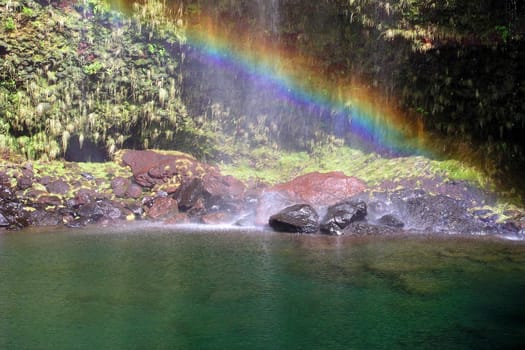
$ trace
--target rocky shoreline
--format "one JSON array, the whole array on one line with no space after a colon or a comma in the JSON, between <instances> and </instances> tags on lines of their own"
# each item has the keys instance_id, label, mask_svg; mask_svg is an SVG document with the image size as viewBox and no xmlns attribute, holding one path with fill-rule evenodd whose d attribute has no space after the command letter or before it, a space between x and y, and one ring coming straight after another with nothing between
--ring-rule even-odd
<instances>
[{"instance_id":1,"label":"rocky shoreline","mask_svg":"<svg viewBox=\"0 0 525 350\"><path fill-rule=\"evenodd\" d=\"M496 213L491 206L495 201L490 195L466 183L438 179L405 179L404 186L394 188L387 182L372 188L359 179L338 172L305 174L290 181L271 186L254 182L246 184L231 176L222 174L218 168L201 162L187 154L176 152L123 150L117 153L114 163L71 163L67 162L33 163L10 158L6 155L0 166L0 227L4 230L14 230L32 226L51 226L64 225L73 229L89 225L108 225L137 220L177 224L198 223L211 225L224 223L241 226L268 225L276 231L315 234L342 235L390 235L412 233L503 235L521 239L525 234L525 216L522 210L508 210L504 213Z\"/></svg>"}]
</instances>

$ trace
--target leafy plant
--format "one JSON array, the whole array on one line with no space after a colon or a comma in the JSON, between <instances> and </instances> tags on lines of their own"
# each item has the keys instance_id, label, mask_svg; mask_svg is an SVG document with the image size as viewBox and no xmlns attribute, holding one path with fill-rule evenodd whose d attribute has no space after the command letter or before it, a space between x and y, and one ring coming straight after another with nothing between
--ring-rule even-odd
<instances>
[{"instance_id":1,"label":"leafy plant","mask_svg":"<svg viewBox=\"0 0 525 350\"><path fill-rule=\"evenodd\" d=\"M96 61L92 63L83 67L83 72L88 75L94 75L100 72L101 69L104 68L103 64L98 61Z\"/></svg>"},{"instance_id":2,"label":"leafy plant","mask_svg":"<svg viewBox=\"0 0 525 350\"><path fill-rule=\"evenodd\" d=\"M16 30L15 29L16 27L15 22L13 18L10 17L5 21L4 26L5 30L10 31Z\"/></svg>"},{"instance_id":3,"label":"leafy plant","mask_svg":"<svg viewBox=\"0 0 525 350\"><path fill-rule=\"evenodd\" d=\"M32 9L27 7L23 7L22 12L22 14L28 17L32 17L34 12L33 11Z\"/></svg>"},{"instance_id":4,"label":"leafy plant","mask_svg":"<svg viewBox=\"0 0 525 350\"><path fill-rule=\"evenodd\" d=\"M499 34L501 38L504 43L508 43L507 42L510 37L510 33L511 35L510 29L506 26L500 25L498 25L494 27L494 30Z\"/></svg>"}]
</instances>

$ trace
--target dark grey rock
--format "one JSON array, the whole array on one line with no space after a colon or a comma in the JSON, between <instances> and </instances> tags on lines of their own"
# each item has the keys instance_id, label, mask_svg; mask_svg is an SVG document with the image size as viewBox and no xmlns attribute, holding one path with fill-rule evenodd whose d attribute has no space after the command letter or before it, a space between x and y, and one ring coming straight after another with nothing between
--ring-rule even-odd
<instances>
[{"instance_id":1,"label":"dark grey rock","mask_svg":"<svg viewBox=\"0 0 525 350\"><path fill-rule=\"evenodd\" d=\"M175 194L175 199L177 200L180 211L186 211L196 206L199 200L199 199L203 199L204 193L203 183L201 179L195 178L188 183L182 184Z\"/></svg>"},{"instance_id":2,"label":"dark grey rock","mask_svg":"<svg viewBox=\"0 0 525 350\"><path fill-rule=\"evenodd\" d=\"M351 200L346 200L329 207L325 216L321 222L320 229L321 233L333 235L342 235L346 227L351 223L357 221L364 220L367 214L367 204L363 201L349 199Z\"/></svg>"},{"instance_id":3,"label":"dark grey rock","mask_svg":"<svg viewBox=\"0 0 525 350\"><path fill-rule=\"evenodd\" d=\"M272 228L277 231L297 233L314 233L318 231L319 227L318 221L320 217L312 206L305 204L297 204L286 208L276 214L271 216L269 220L269 223Z\"/></svg>"},{"instance_id":4,"label":"dark grey rock","mask_svg":"<svg viewBox=\"0 0 525 350\"><path fill-rule=\"evenodd\" d=\"M377 222L381 225L392 227L400 228L404 227L404 223L398 218L394 215L390 214L389 214L382 216Z\"/></svg>"}]
</instances>

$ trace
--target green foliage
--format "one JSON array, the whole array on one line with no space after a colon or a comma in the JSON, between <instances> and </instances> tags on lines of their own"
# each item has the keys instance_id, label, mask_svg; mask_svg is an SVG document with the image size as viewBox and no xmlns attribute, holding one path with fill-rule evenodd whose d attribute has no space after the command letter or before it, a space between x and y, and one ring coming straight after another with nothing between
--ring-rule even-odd
<instances>
[{"instance_id":1,"label":"green foliage","mask_svg":"<svg viewBox=\"0 0 525 350\"><path fill-rule=\"evenodd\" d=\"M316 145L314 153L298 152L292 152L265 147L260 147L250 150L237 149L236 153L242 155L229 164L221 164L221 169L225 174L229 174L246 181L255 180L272 184L285 181L306 173L317 171L323 172L342 171L346 174L362 179L370 186L378 185L384 181L393 181L408 178L420 177L425 178L440 176L454 180L463 180L485 188L490 182L487 176L475 168L467 166L458 161L436 161L421 157L385 158L373 153L369 154L343 145L336 138L328 142Z\"/></svg>"},{"instance_id":2,"label":"green foliage","mask_svg":"<svg viewBox=\"0 0 525 350\"><path fill-rule=\"evenodd\" d=\"M16 27L15 22L13 18L10 17L6 19L4 25L4 29L7 31L12 31L16 29Z\"/></svg>"},{"instance_id":3,"label":"green foliage","mask_svg":"<svg viewBox=\"0 0 525 350\"><path fill-rule=\"evenodd\" d=\"M104 67L104 66L101 62L97 61L83 67L83 72L88 75L94 75L100 72Z\"/></svg>"},{"instance_id":4,"label":"green foliage","mask_svg":"<svg viewBox=\"0 0 525 350\"><path fill-rule=\"evenodd\" d=\"M32 17L34 14L34 13L33 9L27 7L23 7L22 10L22 14L28 17Z\"/></svg>"},{"instance_id":5,"label":"green foliage","mask_svg":"<svg viewBox=\"0 0 525 350\"><path fill-rule=\"evenodd\" d=\"M504 43L507 43L511 35L511 32L508 26L498 25L494 27L494 29L499 35Z\"/></svg>"},{"instance_id":6,"label":"green foliage","mask_svg":"<svg viewBox=\"0 0 525 350\"><path fill-rule=\"evenodd\" d=\"M110 12L111 8L109 1L103 0L88 0L88 5L92 10L94 14L98 15L102 15L107 13Z\"/></svg>"}]
</instances>

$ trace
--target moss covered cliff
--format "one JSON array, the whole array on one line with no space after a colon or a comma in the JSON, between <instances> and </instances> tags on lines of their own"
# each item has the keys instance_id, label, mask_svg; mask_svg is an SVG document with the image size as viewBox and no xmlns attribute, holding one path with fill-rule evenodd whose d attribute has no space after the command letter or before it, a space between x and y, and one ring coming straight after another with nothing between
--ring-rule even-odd
<instances>
[{"instance_id":1,"label":"moss covered cliff","mask_svg":"<svg viewBox=\"0 0 525 350\"><path fill-rule=\"evenodd\" d=\"M0 0L0 148L34 159L104 160L119 148L159 148L184 150L205 159L225 160L239 166L247 163L266 164L269 152L279 153L284 149L312 154L339 144L356 145L353 136L345 131L348 121L327 111L301 107L276 98L271 91L252 88L245 75L206 65L186 41L187 30L204 25L204 18L211 18L223 31L259 44L276 48L292 57L303 57L300 79L307 84L316 84L321 76L325 81L342 82L357 78L377 94L382 103L402 111L409 120L420 122L434 138L440 153L471 161L504 182L511 178L520 179L525 168L525 148L522 136L525 128L524 37L524 4L519 1L427 1L333 0L317 2L292 0L256 1L228 1L186 0L162 2L150 0L119 7L123 3L100 0L60 1ZM522 181L507 181L514 187L524 186Z\"/></svg>"}]
</instances>

